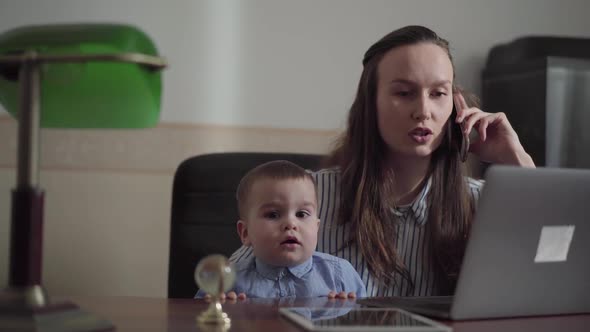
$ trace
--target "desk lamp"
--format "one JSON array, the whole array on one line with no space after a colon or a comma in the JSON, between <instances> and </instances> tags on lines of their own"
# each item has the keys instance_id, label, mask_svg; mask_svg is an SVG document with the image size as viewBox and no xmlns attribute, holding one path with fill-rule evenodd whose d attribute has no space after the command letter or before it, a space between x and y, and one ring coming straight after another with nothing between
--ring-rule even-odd
<instances>
[{"instance_id":1,"label":"desk lamp","mask_svg":"<svg viewBox=\"0 0 590 332\"><path fill-rule=\"evenodd\" d=\"M0 34L0 103L18 122L17 183L12 194L9 275L9 286L0 293L0 331L59 331L100 331L113 329L113 325L80 310L72 303L52 303L42 285L42 239L44 192L39 186L39 128L142 128L155 126L158 120L161 94L161 70L166 65L163 59L157 56L157 51L152 41L143 32L132 26L113 24L67 24L31 26L13 29Z\"/></svg>"}]
</instances>

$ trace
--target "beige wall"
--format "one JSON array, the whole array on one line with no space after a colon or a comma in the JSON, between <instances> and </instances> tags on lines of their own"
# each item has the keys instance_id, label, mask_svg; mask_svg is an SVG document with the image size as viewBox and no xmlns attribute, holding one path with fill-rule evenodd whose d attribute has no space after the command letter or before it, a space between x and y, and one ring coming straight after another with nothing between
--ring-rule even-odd
<instances>
[{"instance_id":1,"label":"beige wall","mask_svg":"<svg viewBox=\"0 0 590 332\"><path fill-rule=\"evenodd\" d=\"M161 118L162 122L259 126L277 128L335 129L343 126L348 108L353 100L362 67L361 58L371 44L391 30L410 24L428 25L451 42L458 83L468 89L479 93L481 73L490 47L527 35L590 36L590 0L267 0L0 0L0 31L31 24L75 22L120 22L138 26L151 37L170 64L163 74L163 97Z\"/></svg>"},{"instance_id":2,"label":"beige wall","mask_svg":"<svg viewBox=\"0 0 590 332\"><path fill-rule=\"evenodd\" d=\"M276 151L324 153L335 136L335 131L305 130L162 124L157 128L137 131L42 130L42 157L41 186L46 191L43 281L50 294L79 295L128 295L166 297L167 279L171 190L174 170L181 161L190 156L211 152L234 151ZM0 272L0 286L7 283L10 201L10 191L15 182L16 122L10 118L0 115Z\"/></svg>"},{"instance_id":3,"label":"beige wall","mask_svg":"<svg viewBox=\"0 0 590 332\"><path fill-rule=\"evenodd\" d=\"M44 257L43 276L44 284L51 294L141 295L152 296L165 296L168 253L169 215L171 175L163 174L128 173L91 171L48 170L41 172L42 186L46 191L44 228ZM6 184L13 181L14 172L2 169L0 173L3 206L8 200L4 200L8 188ZM3 209L2 224L7 225L7 210ZM8 244L4 232L1 241L3 250ZM7 259L6 251L2 251L2 259Z\"/></svg>"}]
</instances>

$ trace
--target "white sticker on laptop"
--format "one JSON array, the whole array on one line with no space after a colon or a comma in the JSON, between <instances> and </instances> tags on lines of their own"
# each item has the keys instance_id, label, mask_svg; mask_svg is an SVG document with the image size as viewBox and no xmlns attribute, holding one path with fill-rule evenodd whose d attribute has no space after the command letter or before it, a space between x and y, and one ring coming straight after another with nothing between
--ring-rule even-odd
<instances>
[{"instance_id":1,"label":"white sticker on laptop","mask_svg":"<svg viewBox=\"0 0 590 332\"><path fill-rule=\"evenodd\" d=\"M567 256L574 232L575 226L573 225L567 225L565 226L545 226L542 228L536 255L534 261L535 263L556 262L562 262L567 260Z\"/></svg>"}]
</instances>

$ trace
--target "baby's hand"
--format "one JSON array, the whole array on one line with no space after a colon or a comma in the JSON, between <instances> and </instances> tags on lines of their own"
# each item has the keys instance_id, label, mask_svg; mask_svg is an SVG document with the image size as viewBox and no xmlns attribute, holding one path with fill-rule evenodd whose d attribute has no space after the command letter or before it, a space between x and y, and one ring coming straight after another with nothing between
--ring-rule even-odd
<instances>
[{"instance_id":1,"label":"baby's hand","mask_svg":"<svg viewBox=\"0 0 590 332\"><path fill-rule=\"evenodd\" d=\"M232 301L239 300L244 300L246 299L246 295L245 293L241 293L237 294L233 291L230 291L226 296L225 292L220 294L220 299L221 301L225 301L227 299ZM208 302L212 301L212 297L209 293L204 296L204 300Z\"/></svg>"},{"instance_id":2,"label":"baby's hand","mask_svg":"<svg viewBox=\"0 0 590 332\"><path fill-rule=\"evenodd\" d=\"M334 291L332 291L328 293L328 298L331 299L354 299L356 298L356 294L355 292L351 292L347 293L343 291L337 293Z\"/></svg>"}]
</instances>

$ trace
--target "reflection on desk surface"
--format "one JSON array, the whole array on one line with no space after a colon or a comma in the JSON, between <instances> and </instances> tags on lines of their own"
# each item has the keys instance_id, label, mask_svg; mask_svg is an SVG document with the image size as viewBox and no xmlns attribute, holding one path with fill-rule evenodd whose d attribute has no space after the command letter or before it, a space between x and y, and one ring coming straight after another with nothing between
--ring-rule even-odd
<instances>
[{"instance_id":1,"label":"reflection on desk surface","mask_svg":"<svg viewBox=\"0 0 590 332\"><path fill-rule=\"evenodd\" d=\"M54 302L67 300L76 303L83 309L89 311L107 319L115 325L118 331L140 331L144 332L159 331L200 331L195 322L196 316L208 308L209 304L202 300L129 297L97 297L74 296L54 298ZM330 300L326 298L319 298L307 299L299 298L297 299L248 299L244 301L226 301L223 305L223 310L227 312L232 320L231 331L273 331L286 332L303 330L281 317L278 310L279 307L299 306L333 308L343 308L359 306L355 300ZM590 324L590 314L506 319L501 319L455 322L442 322L452 327L455 332L519 331L562 332L588 332Z\"/></svg>"}]
</instances>

